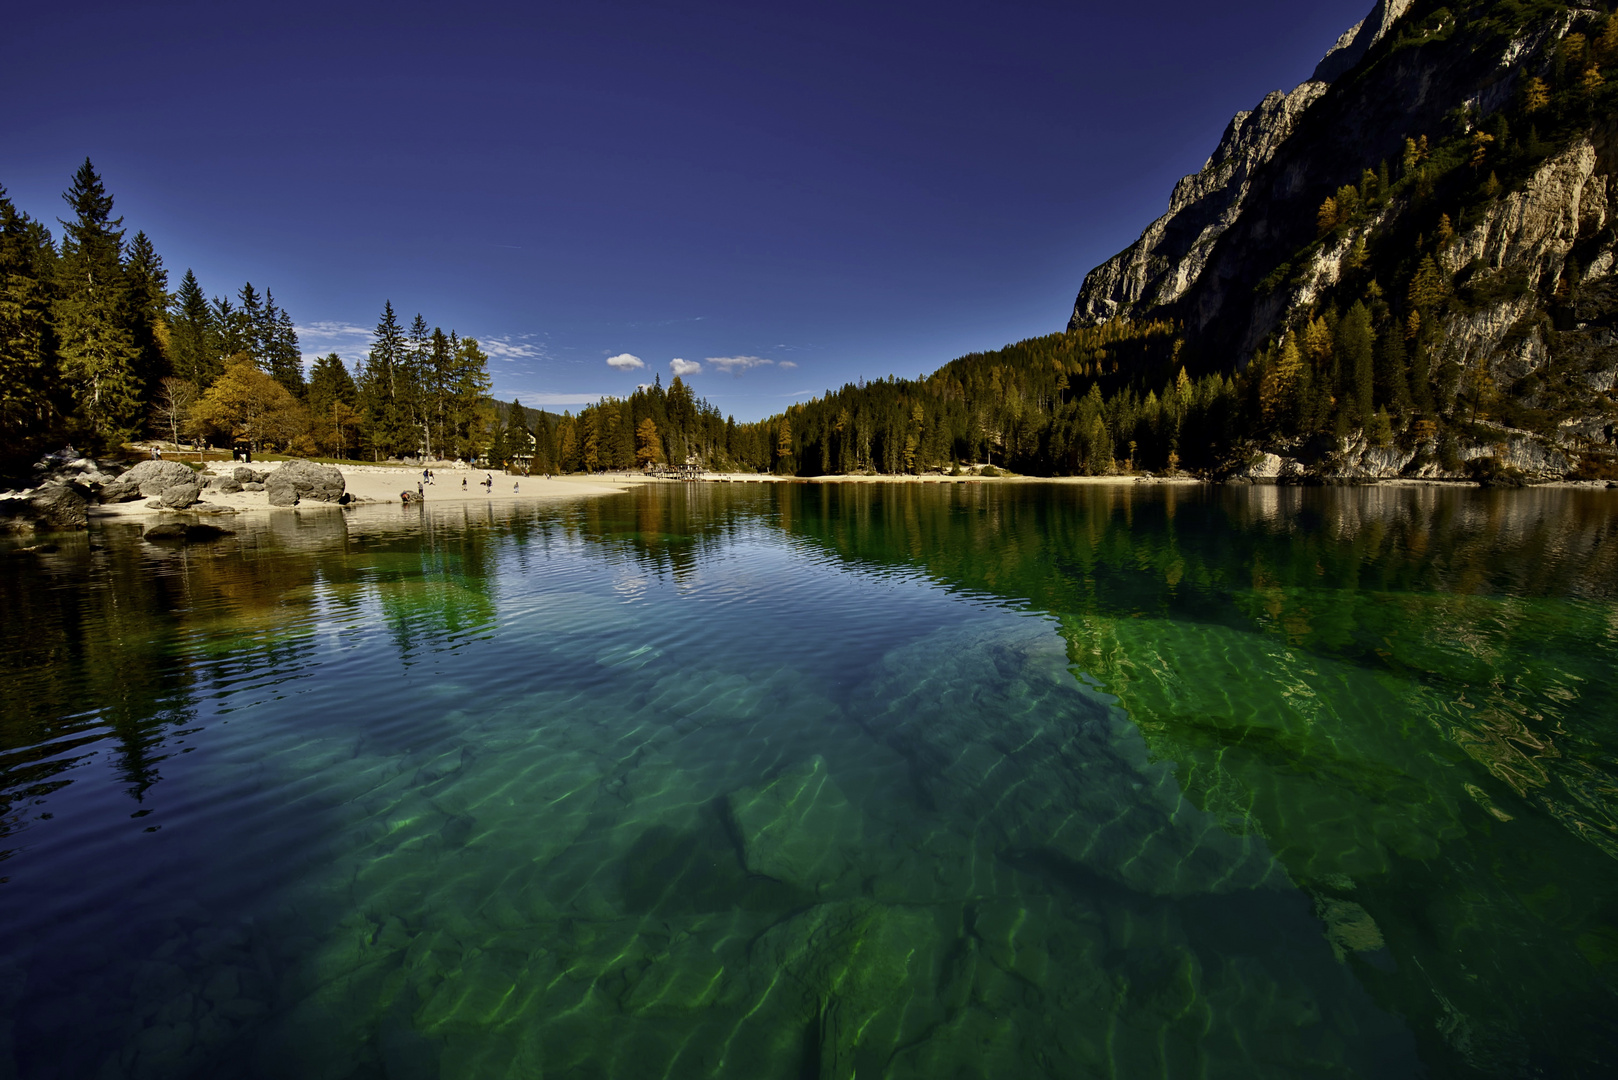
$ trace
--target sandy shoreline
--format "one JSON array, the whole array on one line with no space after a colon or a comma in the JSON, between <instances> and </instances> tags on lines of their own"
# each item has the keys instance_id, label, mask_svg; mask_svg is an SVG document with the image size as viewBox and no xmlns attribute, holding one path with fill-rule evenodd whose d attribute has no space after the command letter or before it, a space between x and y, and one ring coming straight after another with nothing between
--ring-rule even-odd
<instances>
[{"instance_id":1,"label":"sandy shoreline","mask_svg":"<svg viewBox=\"0 0 1618 1080\"><path fill-rule=\"evenodd\" d=\"M495 470L434 466L434 482L423 489L427 504L536 501L620 493L645 480L637 475L615 474L610 477L564 476L521 476ZM224 512L269 511L337 507L334 503L306 501L295 507L270 506L266 491L224 492L207 487L201 494L206 507L175 511L147 507L147 499L89 507L91 519L154 518L182 514L208 513L212 507ZM422 471L408 467L350 464L339 465L352 504L401 503L401 491L415 493ZM237 462L213 462L202 476L229 476L237 466ZM252 465L262 471L273 471L276 462ZM493 477L492 488L483 486L484 477Z\"/></svg>"},{"instance_id":2,"label":"sandy shoreline","mask_svg":"<svg viewBox=\"0 0 1618 1080\"><path fill-rule=\"evenodd\" d=\"M622 493L638 485L679 482L630 472L587 475L520 476L503 471L461 467L448 463L433 468L434 482L423 488L426 503L434 504L542 501ZM956 484L1051 484L1075 486L1215 486L1213 482L1189 476L1164 477L1127 475L1076 477L910 475L834 475L795 477L750 473L703 473L695 482L750 484L801 483L947 485ZM334 507L338 504L309 501L294 507L270 506L266 491L224 492L210 488L203 491L204 506L179 512L149 507L145 499L89 507L90 518L103 520L156 518L177 514L233 513ZM422 471L413 467L346 463L339 466L352 504L401 503L401 492L415 493ZM1389 478L1361 482L1368 486L1417 487L1477 486L1468 481ZM1552 481L1531 485L1537 487L1600 489L1607 485L1599 481ZM231 476L237 462L211 462L203 476ZM264 463L260 471L271 471L279 463ZM492 487L484 487L484 478L492 478Z\"/></svg>"}]
</instances>

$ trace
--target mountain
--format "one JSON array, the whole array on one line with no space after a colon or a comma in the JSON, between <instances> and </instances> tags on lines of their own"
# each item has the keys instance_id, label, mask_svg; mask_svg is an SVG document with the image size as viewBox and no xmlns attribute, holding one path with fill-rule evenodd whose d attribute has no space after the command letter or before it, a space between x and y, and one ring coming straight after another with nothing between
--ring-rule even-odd
<instances>
[{"instance_id":1,"label":"mountain","mask_svg":"<svg viewBox=\"0 0 1618 1080\"><path fill-rule=\"evenodd\" d=\"M1363 23L1347 32L1305 83L1235 117L1204 169L1176 184L1168 210L1132 246L1089 273L1075 302L1070 331L1113 321L1168 321L1184 329L1186 362L1193 372L1241 372L1257 397L1250 433L1263 448L1299 458L1304 468L1357 476L1458 474L1478 459L1531 475L1615 474L1615 380L1618 376L1618 283L1614 277L1618 112L1613 67L1618 61L1618 28L1606 9L1540 0L1511 0L1443 6L1434 0L1382 0Z\"/></svg>"},{"instance_id":2,"label":"mountain","mask_svg":"<svg viewBox=\"0 0 1618 1080\"><path fill-rule=\"evenodd\" d=\"M1346 32L1320 62L1311 78L1289 92L1273 91L1253 110L1236 114L1216 149L1199 172L1185 177L1173 188L1167 213L1147 227L1140 240L1090 273L1076 301L1070 328L1097 325L1113 317L1131 317L1175 303L1200 278L1217 241L1240 216L1247 203L1255 173L1269 162L1292 134L1300 118L1329 90L1331 83L1358 63L1375 43L1381 41L1410 6L1412 0L1381 0L1371 16Z\"/></svg>"}]
</instances>

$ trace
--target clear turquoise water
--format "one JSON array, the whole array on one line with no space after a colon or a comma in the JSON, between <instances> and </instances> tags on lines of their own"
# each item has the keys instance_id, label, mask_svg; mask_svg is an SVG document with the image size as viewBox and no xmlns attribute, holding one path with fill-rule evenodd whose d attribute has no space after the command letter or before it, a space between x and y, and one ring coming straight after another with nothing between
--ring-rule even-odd
<instances>
[{"instance_id":1,"label":"clear turquoise water","mask_svg":"<svg viewBox=\"0 0 1618 1080\"><path fill-rule=\"evenodd\" d=\"M212 546L160 548L117 526L0 556L0 878L0 1077L566 1077L1607 1076L1618 1062L1618 498L1604 492L799 486L667 487L568 505L290 512L232 522L238 534Z\"/></svg>"}]
</instances>

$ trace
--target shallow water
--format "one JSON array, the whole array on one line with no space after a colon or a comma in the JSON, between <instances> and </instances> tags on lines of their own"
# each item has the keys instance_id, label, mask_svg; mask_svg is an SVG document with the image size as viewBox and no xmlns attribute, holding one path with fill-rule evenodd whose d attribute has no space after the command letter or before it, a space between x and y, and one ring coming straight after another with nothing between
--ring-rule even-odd
<instances>
[{"instance_id":1,"label":"shallow water","mask_svg":"<svg viewBox=\"0 0 1618 1080\"><path fill-rule=\"evenodd\" d=\"M566 505L291 512L238 519L217 545L164 549L123 525L0 556L0 800L0 1077L567 1077L1599 1076L1618 1067L1618 499L1607 493L971 486L658 487Z\"/></svg>"}]
</instances>

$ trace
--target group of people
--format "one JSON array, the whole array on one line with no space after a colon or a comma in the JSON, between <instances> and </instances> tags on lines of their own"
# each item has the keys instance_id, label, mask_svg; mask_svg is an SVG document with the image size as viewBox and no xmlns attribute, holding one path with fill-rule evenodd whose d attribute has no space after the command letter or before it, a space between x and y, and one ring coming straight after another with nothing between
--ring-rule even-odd
<instances>
[{"instance_id":1,"label":"group of people","mask_svg":"<svg viewBox=\"0 0 1618 1080\"><path fill-rule=\"evenodd\" d=\"M414 501L424 501L425 495L425 486L434 483L434 479L431 469L424 468L422 478L417 484L417 491L414 497ZM494 483L492 473L486 473L485 480L480 482L480 486L484 486L487 492L491 494ZM520 481L514 479L513 486L513 494L520 494ZM463 474L462 483L463 493L468 489L468 479ZM412 500L408 492L405 492L403 501L407 503Z\"/></svg>"}]
</instances>

